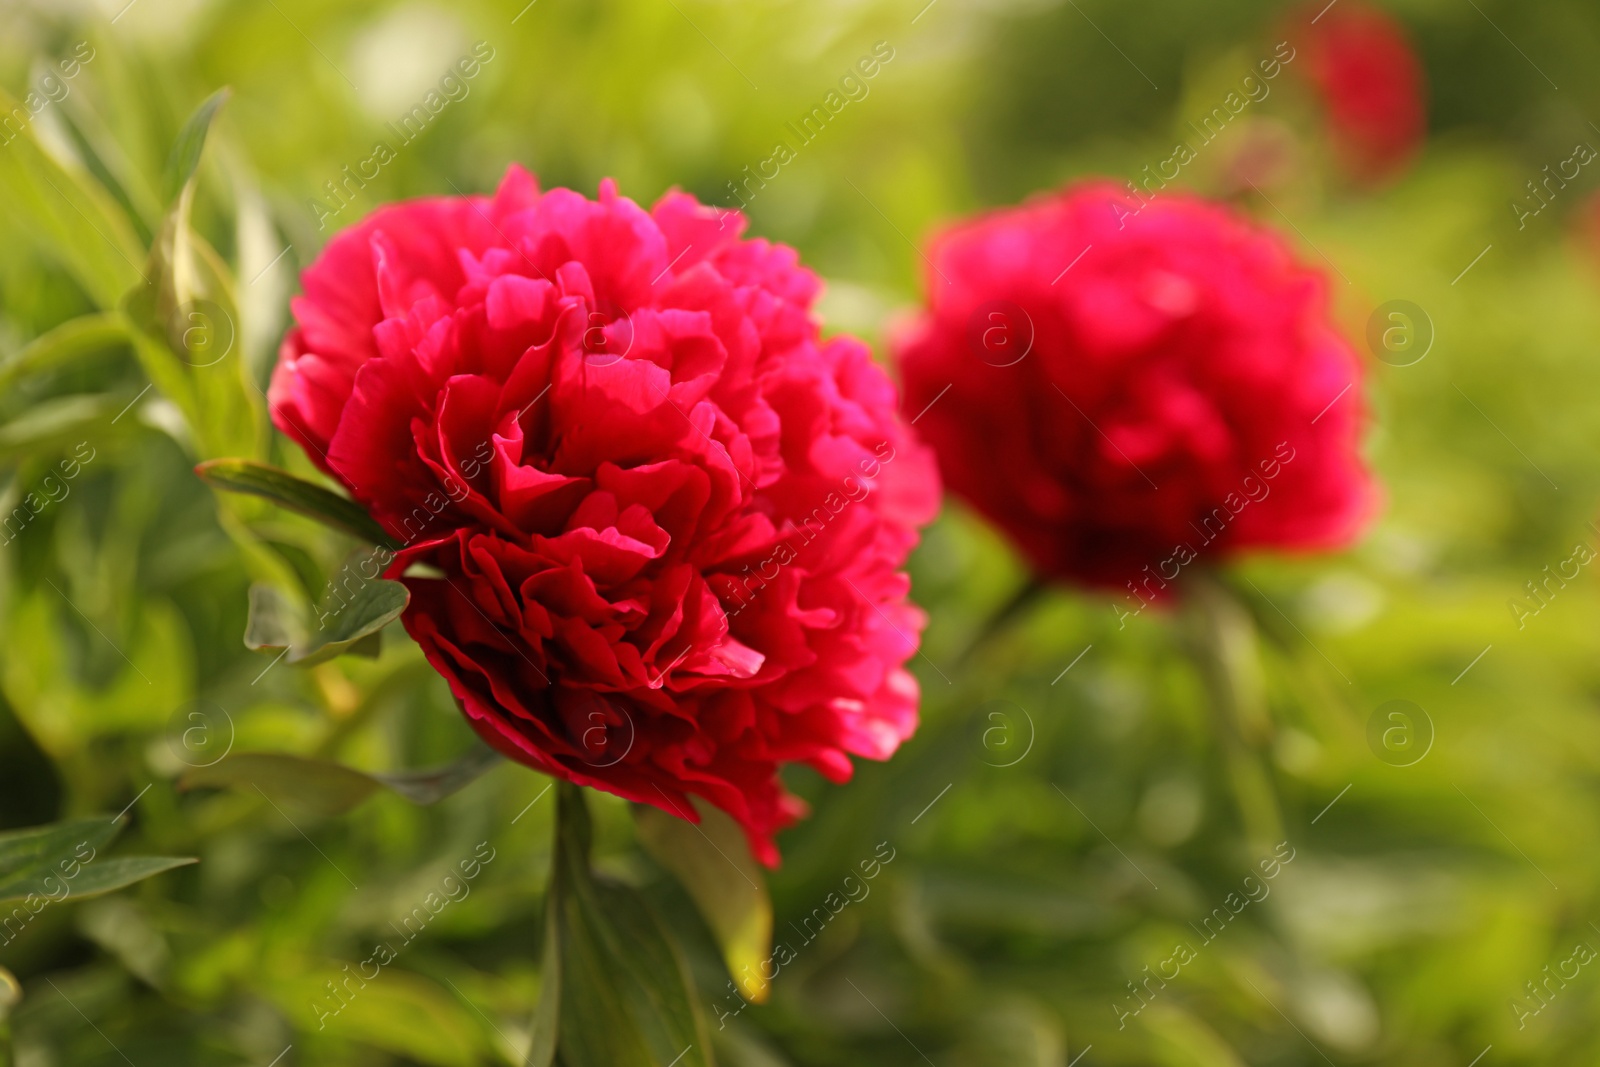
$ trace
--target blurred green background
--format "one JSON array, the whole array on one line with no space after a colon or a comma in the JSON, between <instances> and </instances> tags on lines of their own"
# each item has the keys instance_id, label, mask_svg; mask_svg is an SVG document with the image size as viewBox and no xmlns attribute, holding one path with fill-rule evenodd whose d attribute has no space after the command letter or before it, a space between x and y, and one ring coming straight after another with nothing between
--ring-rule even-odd
<instances>
[{"instance_id":1,"label":"blurred green background","mask_svg":"<svg viewBox=\"0 0 1600 1067\"><path fill-rule=\"evenodd\" d=\"M61 497L0 540L0 829L132 807L122 849L202 860L101 900L51 907L0 950L25 992L12 1017L18 1066L515 1064L524 1060L536 1001L552 807L545 777L506 764L430 809L385 793L341 818L320 818L244 792L178 791L179 774L228 748L315 754L373 771L444 764L472 741L442 685L396 626L381 657L297 670L242 647L247 588L265 570L286 570L315 592L350 544L289 513L219 501L190 468L216 453L252 454L309 474L296 449L265 434L260 398L298 273L335 229L396 197L489 190L510 161L591 195L604 175L645 203L676 184L715 204L880 41L894 56L830 125L750 201L751 233L791 243L827 280L825 326L881 340L920 294L919 244L941 221L1094 173L1130 180L1288 35L1289 8L1240 0L593 1L329 3L306 0L12 0L0 5L0 87L54 96L0 158L0 514L32 493ZM1578 143L1600 144L1600 11L1588 0L1396 0L1430 83L1430 139L1410 171L1377 188L1339 177L1310 94L1291 70L1183 175L1185 185L1236 203L1330 266L1337 316L1360 345L1380 304L1407 299L1431 321L1433 347L1409 367L1370 359L1368 452L1386 488L1384 515L1355 549L1331 558L1249 561L1222 578L1231 592L1119 627L1109 599L1060 588L966 656L964 652L1027 574L1003 541L952 500L912 560L915 599L928 610L922 731L888 765L864 765L846 788L791 774L815 813L780 839L786 861L770 878L781 937L885 841L895 860L781 975L770 1002L711 1025L720 1063L740 1065L1393 1065L1447 1067L1600 1063L1600 972L1542 984L1584 944L1600 949L1600 603L1590 571L1545 589L1537 615L1509 606L1581 545L1600 550L1600 273L1586 212L1600 172L1587 170L1520 230L1511 204ZM62 322L110 310L136 281L168 199L160 177L185 118L217 87L232 87L200 171L193 218L233 273L236 356L166 378L114 332L29 348ZM312 1001L482 841L496 860L348 1009L319 1029ZM686 944L708 1002L728 980L687 896L637 849L625 804L597 797L600 866L642 888ZM482 70L342 207L327 191L478 42ZM1198 928L1282 842L1293 858L1211 943ZM1201 667L1218 644L1231 656L1256 716L1218 717ZM1369 739L1369 720L1389 700L1412 701L1418 741L1402 756ZM1251 190L1236 179L1250 148L1267 143L1279 161ZM1181 941L1197 951L1173 981L1144 984Z\"/></svg>"}]
</instances>

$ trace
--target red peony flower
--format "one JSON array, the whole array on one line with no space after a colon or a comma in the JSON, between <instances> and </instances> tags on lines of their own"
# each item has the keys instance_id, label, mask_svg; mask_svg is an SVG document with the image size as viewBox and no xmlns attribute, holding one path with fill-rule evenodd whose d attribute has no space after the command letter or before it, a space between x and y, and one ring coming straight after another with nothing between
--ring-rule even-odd
<instances>
[{"instance_id":1,"label":"red peony flower","mask_svg":"<svg viewBox=\"0 0 1600 1067\"><path fill-rule=\"evenodd\" d=\"M1375 494L1356 450L1362 411L1359 362L1328 320L1324 276L1297 263L1283 241L1214 204L1167 193L1143 204L1108 183L1093 183L961 224L934 241L929 308L897 341L909 412L936 451L946 484L1010 534L1043 575L1129 589L1152 601L1196 558L1216 559L1250 547L1312 548L1336 545L1349 539L1373 509Z\"/></svg>"},{"instance_id":2,"label":"red peony flower","mask_svg":"<svg viewBox=\"0 0 1600 1067\"><path fill-rule=\"evenodd\" d=\"M486 743L539 771L684 815L697 794L739 820L763 863L778 862L772 835L804 810L776 778L779 764L800 760L836 782L851 777L850 755L886 759L917 726L918 685L904 668L924 624L900 567L939 503L933 460L896 415L894 388L857 339L821 339L811 308L820 284L789 248L739 237L745 221L671 191L648 213L603 182L598 203L563 188L541 193L527 173L512 167L494 197L442 198L390 206L335 238L307 273L269 393L274 421L404 545L385 574L405 581L413 598L402 619Z\"/></svg>"},{"instance_id":3,"label":"red peony flower","mask_svg":"<svg viewBox=\"0 0 1600 1067\"><path fill-rule=\"evenodd\" d=\"M1295 38L1305 40L1305 72L1324 106L1334 143L1346 168L1358 178L1377 181L1403 170L1420 147L1426 129L1425 74L1403 27L1385 12L1352 0L1345 0L1325 11L1314 24L1302 17L1303 31Z\"/></svg>"}]
</instances>

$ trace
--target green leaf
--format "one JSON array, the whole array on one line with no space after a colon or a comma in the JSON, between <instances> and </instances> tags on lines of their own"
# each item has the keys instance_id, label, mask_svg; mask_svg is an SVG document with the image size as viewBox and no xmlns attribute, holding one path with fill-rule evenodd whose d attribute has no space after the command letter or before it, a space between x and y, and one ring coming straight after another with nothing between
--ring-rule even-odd
<instances>
[{"instance_id":1,"label":"green leaf","mask_svg":"<svg viewBox=\"0 0 1600 1067\"><path fill-rule=\"evenodd\" d=\"M282 753L250 752L231 754L213 764L189 770L180 781L180 788L229 787L246 790L258 789L271 800L287 802L320 815L341 815L355 808L380 789L387 789L418 805L432 805L462 789L502 760L498 754L479 741L466 755L443 767L372 775L334 762Z\"/></svg>"},{"instance_id":2,"label":"green leaf","mask_svg":"<svg viewBox=\"0 0 1600 1067\"><path fill-rule=\"evenodd\" d=\"M247 622L243 640L247 648L254 650L287 648L304 641L304 622L298 609L291 597L270 583L259 582L252 585L249 590Z\"/></svg>"},{"instance_id":3,"label":"green leaf","mask_svg":"<svg viewBox=\"0 0 1600 1067\"><path fill-rule=\"evenodd\" d=\"M288 657L289 663L308 666L336 657L366 643L403 612L409 602L409 590L400 582L368 576L363 562L370 561L380 564L372 569L375 574L381 569L381 553L388 550L354 553L334 575L329 591L317 610L317 629L309 632L304 644L292 647Z\"/></svg>"},{"instance_id":4,"label":"green leaf","mask_svg":"<svg viewBox=\"0 0 1600 1067\"><path fill-rule=\"evenodd\" d=\"M87 899L111 893L169 870L198 863L196 858L177 857L133 856L97 859L82 865L76 877L63 883L61 878L47 870L34 882L23 885L8 885L0 893L0 908L33 895L46 896L61 890L51 887L65 884L67 891L64 900Z\"/></svg>"},{"instance_id":5,"label":"green leaf","mask_svg":"<svg viewBox=\"0 0 1600 1067\"><path fill-rule=\"evenodd\" d=\"M698 825L648 805L635 805L634 812L639 840L653 859L676 876L695 903L716 938L729 971L749 1001L764 1002L771 985L757 977L760 986L750 986L740 976L761 974L762 965L770 961L773 912L762 869L751 856L745 836L735 821L711 805L697 806L701 820Z\"/></svg>"},{"instance_id":6,"label":"green leaf","mask_svg":"<svg viewBox=\"0 0 1600 1067\"><path fill-rule=\"evenodd\" d=\"M56 900L83 899L112 892L165 871L198 861L188 858L150 857L99 857L99 851L115 837L121 826L120 821L106 815L0 834L0 910L32 897Z\"/></svg>"},{"instance_id":7,"label":"green leaf","mask_svg":"<svg viewBox=\"0 0 1600 1067\"><path fill-rule=\"evenodd\" d=\"M117 415L119 408L127 406L128 400L102 395L74 395L42 401L32 406L24 415L0 427L0 458L8 458L23 452L42 452L86 441L92 433L97 440L105 436L106 424Z\"/></svg>"},{"instance_id":8,"label":"green leaf","mask_svg":"<svg viewBox=\"0 0 1600 1067\"><path fill-rule=\"evenodd\" d=\"M216 115L231 93L229 87L223 87L202 102L183 127L169 157L163 181L163 199L169 204L175 200L192 179L199 164L211 125Z\"/></svg>"},{"instance_id":9,"label":"green leaf","mask_svg":"<svg viewBox=\"0 0 1600 1067\"><path fill-rule=\"evenodd\" d=\"M130 192L130 183L123 178L127 173L127 159L104 121L80 95L72 95L64 101L65 106L57 113L79 159L88 172L122 210L142 244L148 245L153 236L148 221L159 214L149 193L141 197L142 203L136 204Z\"/></svg>"},{"instance_id":10,"label":"green leaf","mask_svg":"<svg viewBox=\"0 0 1600 1067\"><path fill-rule=\"evenodd\" d=\"M185 126L172 152L167 180L171 186L165 198L169 205L147 259L144 285L128 293L120 307L142 337L136 348L148 376L182 411L194 437L193 446L202 457L256 453L263 444L263 397L243 359L236 294L231 272L216 251L189 226L196 187L196 169L211 121L226 94L220 93L207 100Z\"/></svg>"},{"instance_id":11,"label":"green leaf","mask_svg":"<svg viewBox=\"0 0 1600 1067\"><path fill-rule=\"evenodd\" d=\"M478 740L467 753L454 762L436 769L376 774L372 776L390 789L416 804L431 805L453 794L502 762L503 756Z\"/></svg>"},{"instance_id":12,"label":"green leaf","mask_svg":"<svg viewBox=\"0 0 1600 1067\"><path fill-rule=\"evenodd\" d=\"M552 935L560 957L560 989L557 995L559 1061L565 1067L655 1067L669 1063L687 1067L710 1067L712 1062L706 1030L692 999L690 979L680 954L642 897L631 889L596 877L589 868L590 823L580 788L563 782L558 788L557 842L546 906L553 910Z\"/></svg>"},{"instance_id":13,"label":"green leaf","mask_svg":"<svg viewBox=\"0 0 1600 1067\"><path fill-rule=\"evenodd\" d=\"M189 769L180 781L180 788L225 787L259 791L274 803L284 801L319 815L339 815L352 810L380 788L380 783L368 775L339 764L281 753L245 752L231 754L213 764Z\"/></svg>"},{"instance_id":14,"label":"green leaf","mask_svg":"<svg viewBox=\"0 0 1600 1067\"><path fill-rule=\"evenodd\" d=\"M351 641L323 642L319 649L314 648L304 611L292 595L267 582L259 582L251 586L244 644L251 650L292 649L287 658L289 663L299 666L310 666L339 654L352 654L376 659L381 655L381 627ZM340 601L336 610L330 602L328 616L350 605Z\"/></svg>"},{"instance_id":15,"label":"green leaf","mask_svg":"<svg viewBox=\"0 0 1600 1067\"><path fill-rule=\"evenodd\" d=\"M32 876L32 872L42 868L51 868L60 860L72 858L80 849L88 849L92 853L111 841L120 830L120 824L108 816L78 819L0 834L0 894L9 895L11 885Z\"/></svg>"},{"instance_id":16,"label":"green leaf","mask_svg":"<svg viewBox=\"0 0 1600 1067\"><path fill-rule=\"evenodd\" d=\"M268 985L267 994L303 1032L325 1031L327 1037L367 1045L393 1054L379 1061L425 1064L435 1067L475 1067L488 1062L481 1024L457 998L430 978L394 965L383 968L379 977L355 987L357 992L342 999L329 992L327 976L338 975L346 960L306 960L292 977L253 976ZM332 1062L356 1062L340 1056ZM372 1062L369 1053L361 1058Z\"/></svg>"},{"instance_id":17,"label":"green leaf","mask_svg":"<svg viewBox=\"0 0 1600 1067\"><path fill-rule=\"evenodd\" d=\"M353 655L369 659L376 659L381 658L382 650L382 631L380 630L350 645L346 650L346 654Z\"/></svg>"},{"instance_id":18,"label":"green leaf","mask_svg":"<svg viewBox=\"0 0 1600 1067\"><path fill-rule=\"evenodd\" d=\"M325 488L299 478L283 470L247 459L228 458L211 460L198 465L194 471L206 482L216 488L263 497L281 506L370 543L393 548L398 546L358 504Z\"/></svg>"},{"instance_id":19,"label":"green leaf","mask_svg":"<svg viewBox=\"0 0 1600 1067\"><path fill-rule=\"evenodd\" d=\"M0 364L0 391L8 388L21 376L38 371L53 370L76 359L106 351L130 342L129 330L125 318L115 313L97 313L71 319L34 340Z\"/></svg>"},{"instance_id":20,"label":"green leaf","mask_svg":"<svg viewBox=\"0 0 1600 1067\"><path fill-rule=\"evenodd\" d=\"M143 276L138 264L145 253L135 233L110 196L89 177L76 170L69 170L45 152L31 127L11 138L0 152L0 198L7 206L1 223L21 229L45 255L62 263L100 308L111 309ZM0 89L0 114L26 113L16 99Z\"/></svg>"}]
</instances>

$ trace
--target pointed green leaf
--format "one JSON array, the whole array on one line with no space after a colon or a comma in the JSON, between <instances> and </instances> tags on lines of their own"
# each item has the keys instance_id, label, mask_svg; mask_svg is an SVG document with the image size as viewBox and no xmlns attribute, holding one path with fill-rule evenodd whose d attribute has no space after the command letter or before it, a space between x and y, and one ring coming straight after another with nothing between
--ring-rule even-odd
<instances>
[{"instance_id":1,"label":"pointed green leaf","mask_svg":"<svg viewBox=\"0 0 1600 1067\"><path fill-rule=\"evenodd\" d=\"M64 885L67 894L61 900L86 899L110 893L172 869L197 863L195 858L135 856L100 858L80 865L76 877L69 879L50 869L43 870L36 879L25 883L10 883L0 890L0 909L34 894L42 898L60 894Z\"/></svg>"},{"instance_id":2,"label":"pointed green leaf","mask_svg":"<svg viewBox=\"0 0 1600 1067\"><path fill-rule=\"evenodd\" d=\"M112 840L122 828L111 816L96 816L7 832L0 835L0 894L7 894L12 884L30 877L31 870L54 868L58 862L71 859L83 849L91 854Z\"/></svg>"},{"instance_id":3,"label":"pointed green leaf","mask_svg":"<svg viewBox=\"0 0 1600 1067\"><path fill-rule=\"evenodd\" d=\"M169 869L197 861L162 857L101 857L98 852L114 838L122 826L119 820L109 816L98 816L0 834L0 909L32 896L57 900L86 898L111 892Z\"/></svg>"},{"instance_id":4,"label":"pointed green leaf","mask_svg":"<svg viewBox=\"0 0 1600 1067\"><path fill-rule=\"evenodd\" d=\"M393 791L418 805L431 805L458 791L503 761L503 757L481 741L476 741L473 747L464 755L452 763L436 769L376 774L372 776Z\"/></svg>"},{"instance_id":5,"label":"pointed green leaf","mask_svg":"<svg viewBox=\"0 0 1600 1067\"><path fill-rule=\"evenodd\" d=\"M120 150L92 109L82 104L83 96L69 96L57 113L78 157L88 172L121 209L136 232L139 242L148 244L153 235L145 219L156 215L147 201L143 215L130 196L127 186L108 162L108 151L120 154ZM94 128L86 128L85 120L94 117Z\"/></svg>"},{"instance_id":6,"label":"pointed green leaf","mask_svg":"<svg viewBox=\"0 0 1600 1067\"><path fill-rule=\"evenodd\" d=\"M758 1003L764 1001L770 986L756 977L757 985L748 984L770 958L773 912L762 869L752 858L744 833L730 816L709 805L697 806L701 819L698 825L650 806L638 805L634 811L639 840L651 857L679 879L717 939L730 975L738 982L745 998Z\"/></svg>"},{"instance_id":7,"label":"pointed green leaf","mask_svg":"<svg viewBox=\"0 0 1600 1067\"><path fill-rule=\"evenodd\" d=\"M262 582L251 586L244 644L252 650L292 649L287 658L290 664L309 667L341 653L377 658L381 655L381 626L351 640L332 637L334 628L327 628L327 634L310 635L305 612L292 595L269 583ZM348 609L361 610L353 601L338 600L330 596L319 616L325 623ZM384 582L379 591L400 602L402 609L405 603L391 587L399 583ZM340 573L359 574L349 560ZM357 553L351 558L358 563L363 553ZM356 618L353 614L348 621L353 627ZM361 582L375 581L362 577Z\"/></svg>"},{"instance_id":8,"label":"pointed green leaf","mask_svg":"<svg viewBox=\"0 0 1600 1067\"><path fill-rule=\"evenodd\" d=\"M180 781L180 788L211 787L231 787L249 791L258 790L274 803L286 802L319 815L339 815L352 810L380 788L380 784L368 775L339 764L281 753L245 752L231 754L211 765L189 769Z\"/></svg>"},{"instance_id":9,"label":"pointed green leaf","mask_svg":"<svg viewBox=\"0 0 1600 1067\"><path fill-rule=\"evenodd\" d=\"M670 1063L685 1067L711 1067L708 1035L692 999L690 978L679 952L642 897L629 888L601 880L590 872L588 858L590 826L581 789L564 783L558 787L558 830L548 903L555 913L561 962L558 1038L559 1058L564 1067L655 1067Z\"/></svg>"},{"instance_id":10,"label":"pointed green leaf","mask_svg":"<svg viewBox=\"0 0 1600 1067\"><path fill-rule=\"evenodd\" d=\"M179 135L168 160L163 183L163 199L170 204L177 197L192 178L198 166L211 125L217 113L230 95L230 89L224 86L202 102L186 123Z\"/></svg>"},{"instance_id":11,"label":"pointed green leaf","mask_svg":"<svg viewBox=\"0 0 1600 1067\"><path fill-rule=\"evenodd\" d=\"M317 613L317 629L309 631L305 642L292 648L288 656L289 663L308 666L336 657L366 643L403 612L409 602L409 591L403 583L375 577L365 577L369 570L350 561L365 557L372 560L371 553L357 553L335 575L328 594L319 606Z\"/></svg>"},{"instance_id":12,"label":"pointed green leaf","mask_svg":"<svg viewBox=\"0 0 1600 1067\"><path fill-rule=\"evenodd\" d=\"M229 458L209 460L194 468L200 477L215 488L263 497L281 506L373 544L397 547L380 526L353 501L275 467L250 460Z\"/></svg>"},{"instance_id":13,"label":"pointed green leaf","mask_svg":"<svg viewBox=\"0 0 1600 1067\"><path fill-rule=\"evenodd\" d=\"M246 647L252 650L287 648L304 640L304 624L297 607L291 598L274 585L262 582L252 585L249 591L247 622L243 640Z\"/></svg>"},{"instance_id":14,"label":"pointed green leaf","mask_svg":"<svg viewBox=\"0 0 1600 1067\"><path fill-rule=\"evenodd\" d=\"M128 400L99 394L91 395L73 395L39 402L17 419L0 426L0 458L8 458L20 452L38 452L86 441L92 434L97 440L104 437L107 423L117 416L118 408L127 406Z\"/></svg>"},{"instance_id":15,"label":"pointed green leaf","mask_svg":"<svg viewBox=\"0 0 1600 1067\"><path fill-rule=\"evenodd\" d=\"M45 255L57 260L72 274L101 308L111 309L142 276L139 264L145 253L131 226L108 194L88 176L65 167L45 152L31 127L11 138L0 152L0 198L7 206L0 225L19 228ZM16 99L0 89L0 114L28 113Z\"/></svg>"},{"instance_id":16,"label":"pointed green leaf","mask_svg":"<svg viewBox=\"0 0 1600 1067\"><path fill-rule=\"evenodd\" d=\"M284 801L321 815L340 815L352 810L380 789L387 789L417 805L431 805L453 794L499 763L502 758L480 742L463 757L443 767L372 775L337 763L283 753L252 752L234 753L213 764L190 769L180 781L180 788L228 787L261 792L274 802Z\"/></svg>"},{"instance_id":17,"label":"pointed green leaf","mask_svg":"<svg viewBox=\"0 0 1600 1067\"><path fill-rule=\"evenodd\" d=\"M147 258L143 286L129 293L121 308L146 341L137 348L149 378L181 409L192 432L194 449L201 457L256 453L265 441L262 397L243 359L234 282L227 265L205 239L191 230L190 219L196 184L194 178L212 119L226 95L225 90L207 100L184 127L170 156L164 199L168 206Z\"/></svg>"},{"instance_id":18,"label":"pointed green leaf","mask_svg":"<svg viewBox=\"0 0 1600 1067\"><path fill-rule=\"evenodd\" d=\"M96 354L129 343L129 332L126 321L122 316L114 313L96 313L72 319L35 339L0 364L0 390L6 389L19 377L38 371L54 370L78 358Z\"/></svg>"}]
</instances>

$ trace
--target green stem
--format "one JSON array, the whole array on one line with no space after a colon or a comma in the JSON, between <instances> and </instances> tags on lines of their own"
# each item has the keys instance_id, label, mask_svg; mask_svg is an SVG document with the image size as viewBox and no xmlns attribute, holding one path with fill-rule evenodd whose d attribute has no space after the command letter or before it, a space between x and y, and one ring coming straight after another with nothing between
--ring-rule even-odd
<instances>
[{"instance_id":1,"label":"green stem","mask_svg":"<svg viewBox=\"0 0 1600 1067\"><path fill-rule=\"evenodd\" d=\"M988 620L965 648L954 660L954 666L958 668L965 666L984 646L1003 632L1037 602L1048 589L1047 583L1038 577L1030 576L1014 593Z\"/></svg>"},{"instance_id":2,"label":"green stem","mask_svg":"<svg viewBox=\"0 0 1600 1067\"><path fill-rule=\"evenodd\" d=\"M540 971L541 993L532 1026L532 1042L527 1061L528 1067L559 1067L559 1042L563 995L563 960L569 948L562 943L563 929L562 912L573 889L574 868L587 872L591 831L586 803L581 787L559 780L555 785L556 809L544 915L545 936Z\"/></svg>"},{"instance_id":3,"label":"green stem","mask_svg":"<svg viewBox=\"0 0 1600 1067\"><path fill-rule=\"evenodd\" d=\"M1196 571L1188 581L1186 591L1193 654L1207 689L1212 717L1224 755L1229 780L1252 848L1268 848L1283 840L1283 821L1276 793L1265 764L1265 752L1272 740L1273 728L1265 696L1258 637L1253 618L1223 582L1210 572Z\"/></svg>"}]
</instances>

